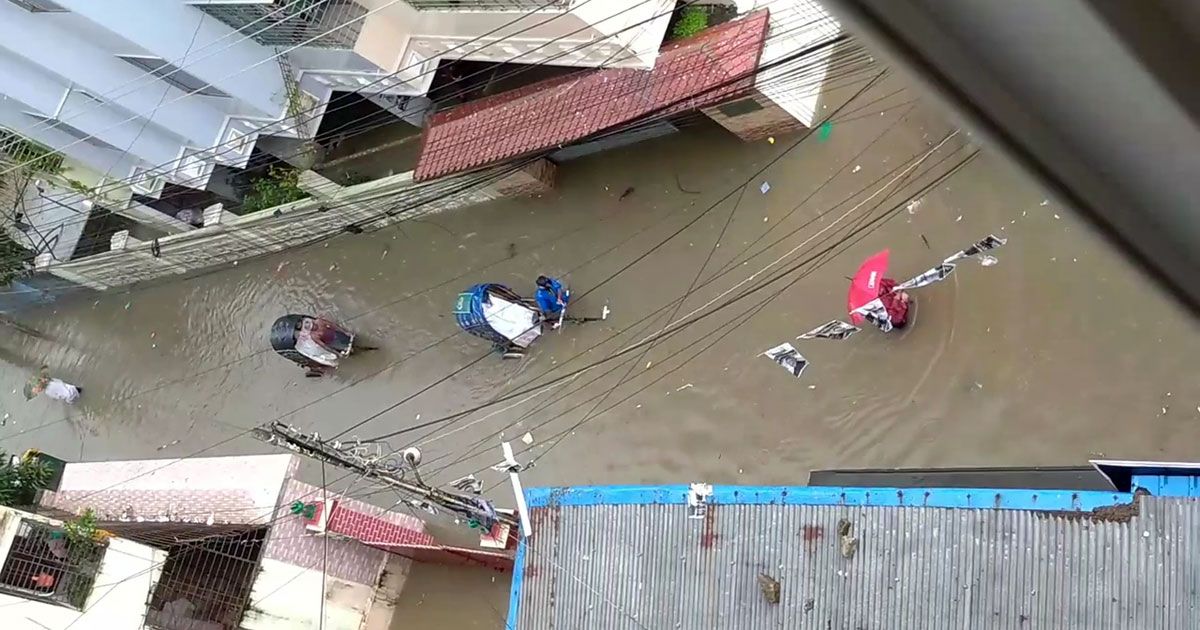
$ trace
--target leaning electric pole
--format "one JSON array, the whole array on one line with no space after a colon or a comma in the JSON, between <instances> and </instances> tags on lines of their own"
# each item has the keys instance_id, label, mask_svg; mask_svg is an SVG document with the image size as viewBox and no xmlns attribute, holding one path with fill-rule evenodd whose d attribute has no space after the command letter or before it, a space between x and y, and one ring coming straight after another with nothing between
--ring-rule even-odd
<instances>
[{"instance_id":1,"label":"leaning electric pole","mask_svg":"<svg viewBox=\"0 0 1200 630\"><path fill-rule=\"evenodd\" d=\"M431 486L422 480L418 471L420 453L414 447L397 452L381 442L324 440L317 434L305 434L287 424L276 422L253 429L254 438L277 445L302 455L355 473L393 489L411 506L437 513L444 510L453 514L485 532L491 532L497 524L508 526L508 531L515 532L522 524L513 510L496 509L492 503L479 494L480 484L470 477L454 482L453 486L466 492L454 492Z\"/></svg>"}]
</instances>

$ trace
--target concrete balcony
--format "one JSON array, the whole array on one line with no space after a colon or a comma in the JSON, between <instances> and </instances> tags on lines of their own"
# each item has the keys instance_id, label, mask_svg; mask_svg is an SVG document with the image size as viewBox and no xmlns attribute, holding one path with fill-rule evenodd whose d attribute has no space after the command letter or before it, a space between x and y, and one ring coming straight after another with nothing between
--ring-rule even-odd
<instances>
[{"instance_id":1,"label":"concrete balcony","mask_svg":"<svg viewBox=\"0 0 1200 630\"><path fill-rule=\"evenodd\" d=\"M504 11L510 12L542 10L548 11L565 9L571 4L571 0L560 0L549 4L543 0L407 0L410 5L419 10L428 11Z\"/></svg>"}]
</instances>

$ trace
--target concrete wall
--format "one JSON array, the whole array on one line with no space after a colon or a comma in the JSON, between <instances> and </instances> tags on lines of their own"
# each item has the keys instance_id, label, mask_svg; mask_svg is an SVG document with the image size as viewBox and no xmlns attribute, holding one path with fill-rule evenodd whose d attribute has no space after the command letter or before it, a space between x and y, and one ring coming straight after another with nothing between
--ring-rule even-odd
<instances>
[{"instance_id":1,"label":"concrete wall","mask_svg":"<svg viewBox=\"0 0 1200 630\"><path fill-rule=\"evenodd\" d=\"M324 575L324 590L322 584L321 557L316 557L311 567L302 567L271 560L263 560L251 594L251 602L242 622L242 629L255 630L359 630L371 607L374 597L375 587L345 581ZM325 606L325 623L319 622L322 600Z\"/></svg>"},{"instance_id":2,"label":"concrete wall","mask_svg":"<svg viewBox=\"0 0 1200 630\"><path fill-rule=\"evenodd\" d=\"M153 118L152 124L170 130L180 136L197 142L214 140L229 103L215 103L189 97L174 103L167 102L183 96L183 92L161 81L144 76L144 71L117 58L116 54L149 54L145 49L105 31L78 15L51 13L32 14L11 3L0 4L0 45L12 54L23 58L40 73L60 78L64 84L73 83L99 97L146 119ZM45 42L54 42L54 46L45 46ZM0 90L7 92L7 85Z\"/></svg>"},{"instance_id":3,"label":"concrete wall","mask_svg":"<svg viewBox=\"0 0 1200 630\"><path fill-rule=\"evenodd\" d=\"M93 591L82 612L64 606L26 599L18 596L0 593L0 625L6 630L65 630L69 627L73 630L137 630L141 628L150 592L157 581L166 556L165 552L124 539L110 539ZM47 522L56 522L0 506L0 557L6 558L21 517Z\"/></svg>"},{"instance_id":4,"label":"concrete wall","mask_svg":"<svg viewBox=\"0 0 1200 630\"><path fill-rule=\"evenodd\" d=\"M118 251L112 251L64 263L54 263L38 269L75 283L100 290L200 271L207 268L310 243L352 225L368 230L446 210L463 208L509 196L497 188L505 181L502 175L489 176L493 171L446 178L422 184L413 183L412 171L350 187L342 187L311 172L304 173L319 198L305 200L238 217L226 214L220 223L159 239L157 256L151 243L138 243ZM553 170L535 164L526 168L539 177L553 176ZM405 211L388 214L388 208L405 207Z\"/></svg>"},{"instance_id":5,"label":"concrete wall","mask_svg":"<svg viewBox=\"0 0 1200 630\"><path fill-rule=\"evenodd\" d=\"M282 79L277 63L272 62L262 63L274 54L274 50L237 34L229 27L194 7L175 0L55 0L62 6L119 36L148 53L170 61L186 58L186 72L209 83L232 97L239 105L251 109L240 113L275 116L286 101Z\"/></svg>"},{"instance_id":6,"label":"concrete wall","mask_svg":"<svg viewBox=\"0 0 1200 630\"><path fill-rule=\"evenodd\" d=\"M44 492L41 506L77 514L85 508L93 509L101 521L175 523L234 524L256 524L269 522L284 484L298 466L298 459L288 454L194 458L178 460L156 459L104 462L67 463L58 492Z\"/></svg>"},{"instance_id":7,"label":"concrete wall","mask_svg":"<svg viewBox=\"0 0 1200 630\"><path fill-rule=\"evenodd\" d=\"M516 63L539 63L554 58L553 64L592 67L601 64L634 67L651 67L663 40L673 2L669 0L596 0L572 2L566 11L527 12L523 18L520 11L417 11L403 2L393 3L389 0L356 0L362 5L379 11L367 18L356 50L390 71L395 70L406 52L413 50L427 57L442 56L487 61L504 61L521 54ZM403 44L390 60L380 45L387 41ZM563 57L559 54L580 47L579 51ZM505 42L480 49L484 45L501 39ZM461 45L477 38L470 46Z\"/></svg>"}]
</instances>

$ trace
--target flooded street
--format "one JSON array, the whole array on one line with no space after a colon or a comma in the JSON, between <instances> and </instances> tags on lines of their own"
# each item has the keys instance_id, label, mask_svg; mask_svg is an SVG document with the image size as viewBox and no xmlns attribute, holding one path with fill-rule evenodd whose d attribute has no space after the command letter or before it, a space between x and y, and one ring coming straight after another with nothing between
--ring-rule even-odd
<instances>
[{"instance_id":1,"label":"flooded street","mask_svg":"<svg viewBox=\"0 0 1200 630\"><path fill-rule=\"evenodd\" d=\"M557 194L446 213L365 235L344 235L321 244L164 285L62 300L55 308L21 318L48 338L6 335L0 392L7 423L0 431L0 447L10 452L32 446L72 460L269 452L269 447L242 434L245 428L278 418L331 436L383 411L351 433L366 439L449 417L446 421L389 438L391 446L421 445L426 479L444 482L476 472L500 504L511 504L511 494L490 466L500 460L500 433L537 466L522 475L526 485L660 483L803 484L811 469L837 467L960 466L1079 464L1094 456L1194 461L1200 436L1200 384L1191 365L1200 354L1196 323L1078 219L988 150L949 175L974 149L965 130L955 135L946 118L889 77L834 115L830 134L814 134L789 151L798 136L746 145L714 125L563 164ZM867 255L890 247L894 277L909 278L989 233L1010 239L990 268L965 260L948 281L919 290L916 325L886 336L870 328L845 341L793 341L797 334L844 314L847 279ZM573 314L592 315L609 305L610 319L548 333L522 361L502 361L483 340L458 333L451 311L457 293L475 282L498 281L530 295L539 272L564 278L574 291ZM350 358L333 378L312 379L270 350L266 331L277 316L288 313L316 313L344 322L381 350ZM87 391L74 409L43 398L26 402L19 389L42 362ZM796 380L758 353L790 340L813 364ZM485 585L502 618L507 584ZM666 327L664 339L627 349ZM483 607L481 627L500 626Z\"/></svg>"}]
</instances>

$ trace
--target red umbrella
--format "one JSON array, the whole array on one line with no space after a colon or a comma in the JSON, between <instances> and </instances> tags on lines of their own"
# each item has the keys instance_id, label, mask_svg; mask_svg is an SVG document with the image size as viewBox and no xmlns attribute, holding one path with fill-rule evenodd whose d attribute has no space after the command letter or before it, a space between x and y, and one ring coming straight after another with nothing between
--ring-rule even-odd
<instances>
[{"instance_id":1,"label":"red umbrella","mask_svg":"<svg viewBox=\"0 0 1200 630\"><path fill-rule=\"evenodd\" d=\"M865 320L862 315L853 313L853 311L879 297L879 287L889 263L890 250L886 249L871 256L863 262L852 279L849 290L847 301L847 307L850 312L851 321L857 326Z\"/></svg>"}]
</instances>

